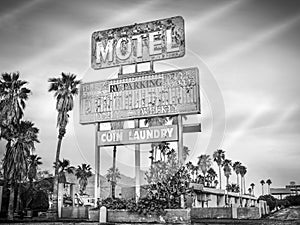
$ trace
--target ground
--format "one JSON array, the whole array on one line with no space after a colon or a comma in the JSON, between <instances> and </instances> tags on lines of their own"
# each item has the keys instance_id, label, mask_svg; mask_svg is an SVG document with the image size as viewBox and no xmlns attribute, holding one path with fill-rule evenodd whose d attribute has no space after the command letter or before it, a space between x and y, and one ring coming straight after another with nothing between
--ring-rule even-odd
<instances>
[{"instance_id":1,"label":"ground","mask_svg":"<svg viewBox=\"0 0 300 225\"><path fill-rule=\"evenodd\" d=\"M294 207L285 208L278 211L272 214L267 218L271 219L279 219L290 220L299 219L300 221L300 206L292 206Z\"/></svg>"}]
</instances>

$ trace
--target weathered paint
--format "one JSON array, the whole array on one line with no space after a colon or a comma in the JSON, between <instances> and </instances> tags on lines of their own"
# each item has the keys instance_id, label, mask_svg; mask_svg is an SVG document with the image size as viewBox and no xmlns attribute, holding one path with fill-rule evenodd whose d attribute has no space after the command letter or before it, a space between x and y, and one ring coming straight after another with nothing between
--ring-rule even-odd
<instances>
[{"instance_id":1,"label":"weathered paint","mask_svg":"<svg viewBox=\"0 0 300 225\"><path fill-rule=\"evenodd\" d=\"M199 76L198 68L187 68L178 70L155 73L144 74L140 76L126 78L122 78L81 84L80 89L80 123L85 124L99 122L107 122L119 120L123 120L161 116L166 116L182 114L193 114L200 113L200 99Z\"/></svg>"},{"instance_id":2,"label":"weathered paint","mask_svg":"<svg viewBox=\"0 0 300 225\"><path fill-rule=\"evenodd\" d=\"M175 58L184 56L185 52L184 21L182 17L177 16L169 18L132 25L100 31L97 31L92 34L92 41L91 64L92 68L99 69L136 63Z\"/></svg>"}]
</instances>

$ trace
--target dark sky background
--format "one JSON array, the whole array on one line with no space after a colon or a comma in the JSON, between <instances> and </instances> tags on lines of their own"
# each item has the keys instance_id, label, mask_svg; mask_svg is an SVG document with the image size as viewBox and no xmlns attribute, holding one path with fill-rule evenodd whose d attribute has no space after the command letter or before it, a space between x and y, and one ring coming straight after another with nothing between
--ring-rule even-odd
<instances>
[{"instance_id":1,"label":"dark sky background","mask_svg":"<svg viewBox=\"0 0 300 225\"><path fill-rule=\"evenodd\" d=\"M211 154L217 147L226 150L226 156L234 161L241 161L248 169L246 180L247 186L253 182L258 186L261 179L271 179L274 187L283 186L291 181L300 182L300 103L299 99L300 75L300 1L296 0L283 1L273 0L213 0L181 1L177 0L153 1L135 1L113 0L107 1L85 0L39 0L17 1L0 0L0 72L20 71L22 79L27 80L32 91L26 110L25 119L32 120L40 130L39 138L41 143L37 145L36 153L42 157L44 163L41 169L51 169L55 157L57 132L56 125L55 99L47 90L49 86L47 82L49 77L57 77L62 71L76 74L85 82L117 77L118 68L113 68L94 71L90 66L90 46L91 34L96 31L180 15L185 21L186 55L182 58L155 62L155 70L159 71L196 66L200 68L202 114L189 117L187 122L201 122L203 131L197 134L185 135L185 143L191 150L189 160L196 162L199 154ZM61 157L69 159L73 165L88 163L94 166L94 125L81 126L78 122L78 98L67 129L67 134L63 142ZM119 148L117 165L124 174L134 177L134 150L132 146ZM111 147L101 150L102 174L111 166ZM145 144L142 148L142 164L144 170L149 166L148 153L150 147ZM1 141L1 154L5 151ZM237 180L233 174L231 181Z\"/></svg>"}]
</instances>

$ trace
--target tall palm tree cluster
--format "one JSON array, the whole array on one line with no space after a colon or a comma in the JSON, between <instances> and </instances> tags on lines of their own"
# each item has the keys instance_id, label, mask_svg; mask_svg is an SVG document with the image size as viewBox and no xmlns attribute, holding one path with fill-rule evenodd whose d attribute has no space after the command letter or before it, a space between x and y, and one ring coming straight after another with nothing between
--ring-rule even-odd
<instances>
[{"instance_id":1,"label":"tall palm tree cluster","mask_svg":"<svg viewBox=\"0 0 300 225\"><path fill-rule=\"evenodd\" d=\"M209 155L203 154L198 157L198 160L197 165L193 165L193 163L189 161L186 165L187 169L190 171L191 181L193 182L202 184L207 187L216 187L218 183L219 182L215 179L217 178L217 174L213 168L212 169L212 164L211 159Z\"/></svg>"},{"instance_id":2,"label":"tall palm tree cluster","mask_svg":"<svg viewBox=\"0 0 300 225\"><path fill-rule=\"evenodd\" d=\"M193 182L201 183L205 186L210 187L216 187L219 183L219 188L222 189L222 178L221 180L222 168L226 181L226 190L231 191L239 192L242 194L246 194L245 177L247 171L247 167L243 165L239 161L232 163L232 160L225 158L225 151L221 149L217 149L213 154L211 159L210 155L204 154L199 156L197 164L195 167L190 161L186 164L190 171ZM233 170L236 173L237 181L238 182L230 184L229 180ZM218 168L218 175L212 167L212 160L217 164ZM218 176L219 180L216 179ZM254 187L253 183L253 186L252 191Z\"/></svg>"},{"instance_id":3,"label":"tall palm tree cluster","mask_svg":"<svg viewBox=\"0 0 300 225\"><path fill-rule=\"evenodd\" d=\"M271 194L270 187L270 186L272 183L271 179L267 179L265 182L265 180L261 180L260 183L262 187L262 190L261 195L264 195L265 193L264 189L264 185L267 184L268 185L267 192L266 194L270 195Z\"/></svg>"},{"instance_id":4,"label":"tall palm tree cluster","mask_svg":"<svg viewBox=\"0 0 300 225\"><path fill-rule=\"evenodd\" d=\"M8 219L13 219L15 191L20 185L28 179L32 180L34 177L34 169L38 164L34 164L34 160L31 155L35 149L35 143L39 142L38 139L38 135L39 129L35 127L33 122L29 121L23 119L26 103L31 92L26 86L27 82L19 79L19 72L15 72L13 73L3 73L0 78L0 139L4 139L6 142L6 149L3 161L4 178L6 182L5 184L8 188L10 192L10 199L8 209ZM20 196L20 192L18 192L18 199Z\"/></svg>"},{"instance_id":5,"label":"tall palm tree cluster","mask_svg":"<svg viewBox=\"0 0 300 225\"><path fill-rule=\"evenodd\" d=\"M6 150L3 161L3 175L6 182L6 186L10 191L10 199L8 209L8 219L13 219L15 191L20 183L24 182L28 179L31 183L36 175L35 169L40 164L38 156L31 156L35 148L35 143L39 142L38 137L39 129L35 127L33 122L24 120L23 119L26 103L31 92L26 86L28 82L20 79L18 71L13 73L3 73L0 78L0 139L6 140ZM49 78L50 83L49 92L53 92L56 99L56 108L58 112L57 121L57 126L59 131L55 163L54 189L53 193L54 197L54 216L57 217L58 207L57 209L58 192L59 166L60 161L59 158L62 140L65 134L69 116L69 112L73 109L73 97L78 94L78 86L80 82L75 75L62 73L60 78ZM85 177L81 182L81 186L84 187Z\"/></svg>"}]
</instances>

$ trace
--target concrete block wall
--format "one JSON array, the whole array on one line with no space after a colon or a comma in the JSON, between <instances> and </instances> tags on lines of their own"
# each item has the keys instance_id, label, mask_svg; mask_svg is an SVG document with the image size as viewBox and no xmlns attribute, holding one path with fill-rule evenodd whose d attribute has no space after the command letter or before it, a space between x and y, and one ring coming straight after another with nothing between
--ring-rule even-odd
<instances>
[{"instance_id":1,"label":"concrete block wall","mask_svg":"<svg viewBox=\"0 0 300 225\"><path fill-rule=\"evenodd\" d=\"M223 208L221 207L215 207L213 208L192 208L191 211L191 218L193 219L210 218L232 218L232 211L230 207Z\"/></svg>"},{"instance_id":2,"label":"concrete block wall","mask_svg":"<svg viewBox=\"0 0 300 225\"><path fill-rule=\"evenodd\" d=\"M240 219L258 219L260 218L259 209L260 208L254 207L240 207L238 208L237 209L237 218Z\"/></svg>"}]
</instances>

